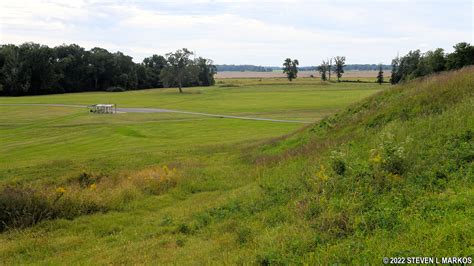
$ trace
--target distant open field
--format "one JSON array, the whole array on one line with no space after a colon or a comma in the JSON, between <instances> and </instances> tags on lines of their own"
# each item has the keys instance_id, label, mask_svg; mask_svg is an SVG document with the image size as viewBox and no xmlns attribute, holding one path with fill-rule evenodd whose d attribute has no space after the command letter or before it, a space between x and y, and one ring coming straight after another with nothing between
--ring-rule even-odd
<instances>
[{"instance_id":1,"label":"distant open field","mask_svg":"<svg viewBox=\"0 0 474 266\"><path fill-rule=\"evenodd\" d=\"M247 71L243 72L237 71L227 71L223 72L217 72L216 78L269 78L286 77L281 71L265 72L253 72ZM348 71L344 73L343 78L376 78L378 71ZM315 77L319 77L319 73L316 71L298 71L298 77L309 77L312 75ZM390 75L390 71L384 71L384 75L388 81Z\"/></svg>"}]
</instances>

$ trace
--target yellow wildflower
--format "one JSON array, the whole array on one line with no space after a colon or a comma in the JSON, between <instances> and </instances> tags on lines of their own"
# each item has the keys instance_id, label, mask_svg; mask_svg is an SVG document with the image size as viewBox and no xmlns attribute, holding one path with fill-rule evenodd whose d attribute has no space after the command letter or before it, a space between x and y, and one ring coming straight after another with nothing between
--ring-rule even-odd
<instances>
[{"instance_id":1,"label":"yellow wildflower","mask_svg":"<svg viewBox=\"0 0 474 266\"><path fill-rule=\"evenodd\" d=\"M66 191L67 190L63 187L59 187L56 189L56 193L60 194L64 194Z\"/></svg>"},{"instance_id":2,"label":"yellow wildflower","mask_svg":"<svg viewBox=\"0 0 474 266\"><path fill-rule=\"evenodd\" d=\"M375 153L369 160L371 162L376 163L380 163L382 160L382 158L379 153Z\"/></svg>"},{"instance_id":3,"label":"yellow wildflower","mask_svg":"<svg viewBox=\"0 0 474 266\"><path fill-rule=\"evenodd\" d=\"M325 173L325 169L324 165L321 164L320 166L320 170L316 173L316 177L317 176L319 180L324 181L328 180L329 178L329 176Z\"/></svg>"},{"instance_id":4,"label":"yellow wildflower","mask_svg":"<svg viewBox=\"0 0 474 266\"><path fill-rule=\"evenodd\" d=\"M91 190L95 190L97 187L98 186L94 183L89 186L89 187Z\"/></svg>"}]
</instances>

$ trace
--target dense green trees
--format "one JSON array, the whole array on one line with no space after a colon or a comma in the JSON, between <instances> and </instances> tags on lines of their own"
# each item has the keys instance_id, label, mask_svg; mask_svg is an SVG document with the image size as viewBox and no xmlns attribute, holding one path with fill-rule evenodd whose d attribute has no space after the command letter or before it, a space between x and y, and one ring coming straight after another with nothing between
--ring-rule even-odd
<instances>
[{"instance_id":1,"label":"dense green trees","mask_svg":"<svg viewBox=\"0 0 474 266\"><path fill-rule=\"evenodd\" d=\"M297 59L293 60L290 59L290 58L286 58L283 64L283 73L285 73L286 74L289 81L291 81L296 78L297 78L298 68L299 62Z\"/></svg>"},{"instance_id":2,"label":"dense green trees","mask_svg":"<svg viewBox=\"0 0 474 266\"><path fill-rule=\"evenodd\" d=\"M211 86L215 84L214 75L216 74L217 70L215 66L214 65L212 60L200 57L194 60L194 62L198 70L198 74L199 86Z\"/></svg>"},{"instance_id":3,"label":"dense green trees","mask_svg":"<svg viewBox=\"0 0 474 266\"><path fill-rule=\"evenodd\" d=\"M474 46L462 41L454 46L455 51L449 54L445 54L443 49L439 48L433 51L429 51L425 53L421 53L420 50L411 51L406 55L402 57L397 57L392 60L392 72L390 82L394 84L433 73L446 70L458 69L468 65L474 65Z\"/></svg>"},{"instance_id":4,"label":"dense green trees","mask_svg":"<svg viewBox=\"0 0 474 266\"><path fill-rule=\"evenodd\" d=\"M13 96L88 91L101 91L113 87L120 87L127 90L179 85L173 82L164 83L162 72L166 71L170 73L171 64L165 57L158 55L153 55L144 59L142 63L134 63L131 57L119 52L111 53L105 49L96 47L88 51L75 44L58 46L53 48L35 43L25 43L19 46L13 45L0 45L0 95L9 95ZM214 84L214 75L216 71L211 60L199 58L191 62L193 67L189 69L191 77L187 77L188 82L181 84L185 86L209 86Z\"/></svg>"},{"instance_id":5,"label":"dense green trees","mask_svg":"<svg viewBox=\"0 0 474 266\"><path fill-rule=\"evenodd\" d=\"M161 71L160 78L162 80L165 87L176 86L178 87L180 93L182 93L182 87L197 86L211 86L215 84L214 76L216 73L216 68L213 64L212 60L200 57L193 60L189 57L194 54L185 48L173 52L166 55L165 66Z\"/></svg>"}]
</instances>

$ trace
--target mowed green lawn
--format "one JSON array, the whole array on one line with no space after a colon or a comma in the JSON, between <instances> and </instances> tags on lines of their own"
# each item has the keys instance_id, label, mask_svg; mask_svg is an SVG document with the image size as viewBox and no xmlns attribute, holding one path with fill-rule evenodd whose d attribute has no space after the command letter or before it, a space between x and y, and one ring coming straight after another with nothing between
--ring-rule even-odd
<instances>
[{"instance_id":1,"label":"mowed green lawn","mask_svg":"<svg viewBox=\"0 0 474 266\"><path fill-rule=\"evenodd\" d=\"M168 113L145 114L131 113L112 115L94 115L81 108L32 106L0 106L0 179L0 183L8 182L12 179L21 180L51 181L62 176L67 176L81 170L119 171L123 169L138 169L144 166L174 162L178 158L192 159L193 154L215 146L244 142L249 143L290 133L304 125L298 124L211 118L199 116ZM300 119L308 121L316 121L333 112L378 91L383 87L376 84L337 83L323 84L311 79L303 79L290 83L281 79L270 79L261 81L254 79L245 80L227 80L218 82L218 86L206 88L185 88L186 94L179 94L176 89L158 89L113 93L97 92L12 98L0 97L0 104L33 103L88 104L110 102L129 107L153 107L212 113L254 116L258 117ZM218 87L224 84L239 87Z\"/></svg>"},{"instance_id":2,"label":"mowed green lawn","mask_svg":"<svg viewBox=\"0 0 474 266\"><path fill-rule=\"evenodd\" d=\"M383 87L373 83L322 83L315 79L301 79L290 82L284 79L252 79L228 80L224 79L217 81L217 86L212 87L184 88L185 94L178 94L176 89L157 89L134 91L119 93L96 92L12 98L0 98L0 103L45 103L78 104L113 103L121 107L150 107L209 113L236 115L244 115L277 118L316 120L349 104L373 93Z\"/></svg>"}]
</instances>

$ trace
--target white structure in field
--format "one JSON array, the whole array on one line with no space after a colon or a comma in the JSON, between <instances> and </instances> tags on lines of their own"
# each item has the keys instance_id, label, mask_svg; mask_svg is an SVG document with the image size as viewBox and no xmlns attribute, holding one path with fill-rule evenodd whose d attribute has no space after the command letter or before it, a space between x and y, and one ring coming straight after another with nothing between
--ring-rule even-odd
<instances>
[{"instance_id":1,"label":"white structure in field","mask_svg":"<svg viewBox=\"0 0 474 266\"><path fill-rule=\"evenodd\" d=\"M111 114L116 113L116 105L114 104L97 104L89 106L91 112L95 113L106 114Z\"/></svg>"}]
</instances>

